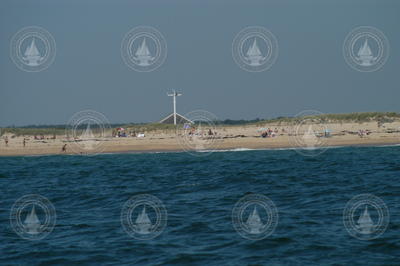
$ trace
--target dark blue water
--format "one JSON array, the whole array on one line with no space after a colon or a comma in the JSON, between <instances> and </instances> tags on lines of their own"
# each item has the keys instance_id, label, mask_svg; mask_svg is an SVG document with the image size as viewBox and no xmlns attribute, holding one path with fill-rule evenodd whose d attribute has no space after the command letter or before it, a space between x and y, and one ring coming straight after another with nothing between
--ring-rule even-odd
<instances>
[{"instance_id":1,"label":"dark blue water","mask_svg":"<svg viewBox=\"0 0 400 266\"><path fill-rule=\"evenodd\" d=\"M316 158L304 157L291 150L261 151L219 152L200 158L184 153L137 154L100 155L92 157L78 156L56 156L0 158L0 265L251 265L399 265L400 247L400 147L331 148ZM353 197L363 193L371 193L381 198L386 204L390 212L390 223L385 232L376 239L365 241L350 236L343 224L343 211L347 202ZM279 213L279 221L275 231L265 239L254 241L243 238L235 230L232 224L232 210L236 202L248 193L258 193L266 196L274 202ZM122 206L130 197L144 193L154 195L163 202L168 212L168 221L164 231L157 237L150 240L138 240L129 236L122 227L120 219ZM39 194L49 199L56 208L57 221L53 231L44 239L35 241L23 239L16 234L10 224L10 210L15 201L26 194Z\"/></svg>"}]
</instances>

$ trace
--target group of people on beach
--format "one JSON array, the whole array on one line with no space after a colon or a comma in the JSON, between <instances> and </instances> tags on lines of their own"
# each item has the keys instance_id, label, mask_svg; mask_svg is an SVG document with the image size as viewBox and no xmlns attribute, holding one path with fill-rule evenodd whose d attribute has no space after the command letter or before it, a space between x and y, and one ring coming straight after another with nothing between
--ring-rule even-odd
<instances>
[{"instance_id":1,"label":"group of people on beach","mask_svg":"<svg viewBox=\"0 0 400 266\"><path fill-rule=\"evenodd\" d=\"M5 136L4 138L5 146L8 147L9 145L9 140L8 136ZM24 148L26 145L26 139L24 138L22 143Z\"/></svg>"},{"instance_id":2,"label":"group of people on beach","mask_svg":"<svg viewBox=\"0 0 400 266\"><path fill-rule=\"evenodd\" d=\"M24 137L22 141L22 145L25 149L28 140L30 139L25 137ZM44 140L46 136L42 135L38 137L37 135L34 135L34 139L37 140ZM5 146L8 147L9 145L9 140L8 136L5 136L4 138ZM49 138L46 139L56 139L56 135L53 135L53 137ZM13 135L12 138L14 137Z\"/></svg>"},{"instance_id":3,"label":"group of people on beach","mask_svg":"<svg viewBox=\"0 0 400 266\"><path fill-rule=\"evenodd\" d=\"M358 135L361 139L362 138L369 135L370 133L371 135L371 131L367 130L360 130L358 131Z\"/></svg>"},{"instance_id":4,"label":"group of people on beach","mask_svg":"<svg viewBox=\"0 0 400 266\"><path fill-rule=\"evenodd\" d=\"M262 131L261 136L263 138L271 137L275 137L279 132L278 128L276 128L273 130L269 128L265 129L267 130ZM282 132L284 132L284 129L282 129Z\"/></svg>"},{"instance_id":5,"label":"group of people on beach","mask_svg":"<svg viewBox=\"0 0 400 266\"><path fill-rule=\"evenodd\" d=\"M4 141L6 147L9 147L9 137L7 136L5 136L3 137ZM30 139L25 137L22 140L22 144L23 148L25 148L28 140ZM39 137L36 134L34 137L35 140L44 140L45 138L43 135ZM62 147L61 151L65 153L67 150L67 144L64 144ZM56 139L55 134L54 136L49 139L55 139ZM13 136L12 137L13 139ZM47 138L48 139L50 138Z\"/></svg>"},{"instance_id":6,"label":"group of people on beach","mask_svg":"<svg viewBox=\"0 0 400 266\"><path fill-rule=\"evenodd\" d=\"M37 140L53 139L56 139L56 135L54 133L53 136L49 138L48 136L46 139L44 135L39 135L41 136L34 135L34 139Z\"/></svg>"},{"instance_id":7,"label":"group of people on beach","mask_svg":"<svg viewBox=\"0 0 400 266\"><path fill-rule=\"evenodd\" d=\"M217 135L217 133L216 131L212 131L212 129L204 130L199 130L195 127L190 127L190 129L188 132L188 135L191 136L202 136L200 137L208 136L212 136Z\"/></svg>"},{"instance_id":8,"label":"group of people on beach","mask_svg":"<svg viewBox=\"0 0 400 266\"><path fill-rule=\"evenodd\" d=\"M128 133L124 130L118 130L113 133L113 137L119 138L130 137L143 137L146 135L143 133L138 133L135 131L129 131Z\"/></svg>"}]
</instances>

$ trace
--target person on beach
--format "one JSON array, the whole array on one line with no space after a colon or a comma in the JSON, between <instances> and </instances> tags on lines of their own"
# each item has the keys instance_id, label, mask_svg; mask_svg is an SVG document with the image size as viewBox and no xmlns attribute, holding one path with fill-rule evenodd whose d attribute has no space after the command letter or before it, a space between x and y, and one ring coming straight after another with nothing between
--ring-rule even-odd
<instances>
[{"instance_id":1,"label":"person on beach","mask_svg":"<svg viewBox=\"0 0 400 266\"><path fill-rule=\"evenodd\" d=\"M268 137L268 134L265 130L263 133L262 131L261 137L264 138Z\"/></svg>"},{"instance_id":2,"label":"person on beach","mask_svg":"<svg viewBox=\"0 0 400 266\"><path fill-rule=\"evenodd\" d=\"M23 142L23 146L25 149L26 143L26 139L24 137Z\"/></svg>"},{"instance_id":3,"label":"person on beach","mask_svg":"<svg viewBox=\"0 0 400 266\"><path fill-rule=\"evenodd\" d=\"M6 147L8 147L8 141L9 143L8 136L6 136L4 140L5 140Z\"/></svg>"},{"instance_id":4,"label":"person on beach","mask_svg":"<svg viewBox=\"0 0 400 266\"><path fill-rule=\"evenodd\" d=\"M66 148L67 144L64 144L62 148L62 152L66 152Z\"/></svg>"},{"instance_id":5,"label":"person on beach","mask_svg":"<svg viewBox=\"0 0 400 266\"><path fill-rule=\"evenodd\" d=\"M359 137L362 138L368 134L365 133L367 132L363 130L359 130L358 133Z\"/></svg>"}]
</instances>

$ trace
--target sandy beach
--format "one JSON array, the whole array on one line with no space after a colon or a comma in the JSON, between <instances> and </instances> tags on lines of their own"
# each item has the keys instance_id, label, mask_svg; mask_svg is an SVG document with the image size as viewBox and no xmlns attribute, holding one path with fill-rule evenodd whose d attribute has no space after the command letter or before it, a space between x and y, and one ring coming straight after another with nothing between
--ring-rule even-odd
<instances>
[{"instance_id":1,"label":"sandy beach","mask_svg":"<svg viewBox=\"0 0 400 266\"><path fill-rule=\"evenodd\" d=\"M177 136L176 130L157 130L149 132L143 132L145 137L114 137L99 139L96 140L96 145L101 144L101 148L97 149L80 150L75 148L76 143L72 140L68 140L66 136L58 135L55 140L50 136L44 136L45 138L41 140L34 139L34 136L15 136L9 133L3 134L0 144L0 156L42 155L55 154L80 154L83 150L83 153L113 153L136 152L179 151L189 150L238 149L264 149L287 148L303 148L293 144L293 136L290 135L290 128L286 125L269 123L261 126L257 125L223 126L217 128L217 133L212 143L205 141L203 146L191 146L182 141L182 136ZM328 126L331 132L330 137L324 138L320 146L384 145L392 145L400 143L400 122L385 123L379 127L377 123L375 121L366 123L330 123ZM276 134L265 138L261 137L262 130L268 129L276 130ZM362 136L358 134L361 130L369 133ZM62 151L62 147L67 144L65 153ZM8 137L8 146L5 142L5 137ZM22 145L25 138L25 147Z\"/></svg>"}]
</instances>

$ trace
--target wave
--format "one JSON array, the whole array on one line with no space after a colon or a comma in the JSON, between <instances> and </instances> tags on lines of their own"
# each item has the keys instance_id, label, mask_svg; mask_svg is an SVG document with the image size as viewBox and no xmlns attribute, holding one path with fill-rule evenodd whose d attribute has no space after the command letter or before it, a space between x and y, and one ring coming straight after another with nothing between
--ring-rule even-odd
<instances>
[{"instance_id":1,"label":"wave","mask_svg":"<svg viewBox=\"0 0 400 266\"><path fill-rule=\"evenodd\" d=\"M331 146L312 148L289 147L277 148L245 148L243 147L227 149L218 149L194 150L188 153L203 153L226 152L235 152L258 151L275 151L298 150L309 150L328 149L351 148L371 148L396 147L400 146L400 144L372 144L370 145L355 145L335 146ZM134 151L112 152L107 152L95 154L82 155L78 154L47 154L27 155L11 156L14 157L38 157L61 156L103 156L112 155L135 154L169 154L184 153L189 152L182 150L173 150L169 151Z\"/></svg>"}]
</instances>

